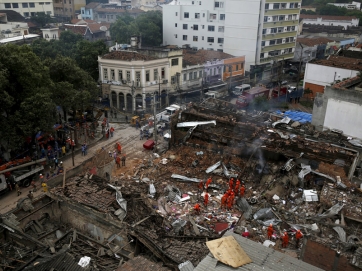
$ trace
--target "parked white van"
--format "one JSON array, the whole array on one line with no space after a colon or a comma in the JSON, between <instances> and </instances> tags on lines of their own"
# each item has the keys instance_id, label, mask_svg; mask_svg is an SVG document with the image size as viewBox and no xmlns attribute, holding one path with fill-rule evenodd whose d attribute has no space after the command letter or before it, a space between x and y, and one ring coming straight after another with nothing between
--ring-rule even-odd
<instances>
[{"instance_id":1,"label":"parked white van","mask_svg":"<svg viewBox=\"0 0 362 271\"><path fill-rule=\"evenodd\" d=\"M232 90L233 96L239 97L238 96L242 95L244 91L251 89L251 86L248 84L241 84L243 85L235 86L233 90L233 92Z\"/></svg>"}]
</instances>

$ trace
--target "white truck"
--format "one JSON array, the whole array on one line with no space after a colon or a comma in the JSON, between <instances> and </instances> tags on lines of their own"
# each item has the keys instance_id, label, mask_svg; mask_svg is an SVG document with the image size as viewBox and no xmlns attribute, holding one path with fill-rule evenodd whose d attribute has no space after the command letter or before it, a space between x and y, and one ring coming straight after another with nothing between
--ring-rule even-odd
<instances>
[{"instance_id":1,"label":"white truck","mask_svg":"<svg viewBox=\"0 0 362 271\"><path fill-rule=\"evenodd\" d=\"M41 159L36 161L35 161L11 168L5 169L7 170L0 171L0 194L5 193L10 190L10 185L13 190L17 182L19 186L27 187L30 186L32 180L36 175L40 174L44 167L41 163L45 161L45 159Z\"/></svg>"},{"instance_id":2,"label":"white truck","mask_svg":"<svg viewBox=\"0 0 362 271\"><path fill-rule=\"evenodd\" d=\"M168 122L170 121L170 117L178 110L182 107L176 104L173 104L168 107L165 108L165 110L157 114L156 113L156 118L157 122L160 121L164 121ZM152 116L151 115L150 120L153 120L154 117Z\"/></svg>"}]
</instances>

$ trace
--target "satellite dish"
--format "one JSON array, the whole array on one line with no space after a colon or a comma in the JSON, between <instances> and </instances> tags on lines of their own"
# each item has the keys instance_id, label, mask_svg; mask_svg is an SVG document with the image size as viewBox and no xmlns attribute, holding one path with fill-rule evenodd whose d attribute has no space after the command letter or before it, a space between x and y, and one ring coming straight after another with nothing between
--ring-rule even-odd
<instances>
[{"instance_id":1,"label":"satellite dish","mask_svg":"<svg viewBox=\"0 0 362 271\"><path fill-rule=\"evenodd\" d=\"M105 26L101 26L100 29L102 31L107 31L107 27Z\"/></svg>"}]
</instances>

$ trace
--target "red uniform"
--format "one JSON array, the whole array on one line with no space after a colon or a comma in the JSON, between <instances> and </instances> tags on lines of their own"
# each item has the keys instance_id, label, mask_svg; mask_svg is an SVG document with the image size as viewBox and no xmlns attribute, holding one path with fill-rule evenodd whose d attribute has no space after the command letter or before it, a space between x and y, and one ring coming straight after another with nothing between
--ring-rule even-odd
<instances>
[{"instance_id":1,"label":"red uniform","mask_svg":"<svg viewBox=\"0 0 362 271\"><path fill-rule=\"evenodd\" d=\"M204 186L204 182L201 180L199 183L198 188L201 190L203 190Z\"/></svg>"},{"instance_id":2,"label":"red uniform","mask_svg":"<svg viewBox=\"0 0 362 271\"><path fill-rule=\"evenodd\" d=\"M204 200L204 205L207 206L209 198L209 197L208 193L205 193Z\"/></svg>"},{"instance_id":3,"label":"red uniform","mask_svg":"<svg viewBox=\"0 0 362 271\"><path fill-rule=\"evenodd\" d=\"M196 213L200 213L200 206L197 202L197 204L195 204L194 209Z\"/></svg>"},{"instance_id":4,"label":"red uniform","mask_svg":"<svg viewBox=\"0 0 362 271\"><path fill-rule=\"evenodd\" d=\"M234 186L234 181L233 183L234 179L232 177L229 182L229 189L232 190L233 190Z\"/></svg>"},{"instance_id":5,"label":"red uniform","mask_svg":"<svg viewBox=\"0 0 362 271\"><path fill-rule=\"evenodd\" d=\"M270 240L274 231L272 224L270 224L267 230L268 238Z\"/></svg>"},{"instance_id":6,"label":"red uniform","mask_svg":"<svg viewBox=\"0 0 362 271\"><path fill-rule=\"evenodd\" d=\"M282 238L282 247L285 248L287 247L289 242L289 238L287 232L285 232Z\"/></svg>"},{"instance_id":7,"label":"red uniform","mask_svg":"<svg viewBox=\"0 0 362 271\"><path fill-rule=\"evenodd\" d=\"M295 236L296 238L296 248L300 247L299 246L299 244L300 240L303 236L302 232L299 230L298 229Z\"/></svg>"},{"instance_id":8,"label":"red uniform","mask_svg":"<svg viewBox=\"0 0 362 271\"><path fill-rule=\"evenodd\" d=\"M227 199L227 208L230 210L231 209L233 205L234 197L235 197L233 192L232 191Z\"/></svg>"},{"instance_id":9,"label":"red uniform","mask_svg":"<svg viewBox=\"0 0 362 271\"><path fill-rule=\"evenodd\" d=\"M221 205L222 209L224 207L226 207L227 199L228 199L228 195L226 192L221 199Z\"/></svg>"},{"instance_id":10,"label":"red uniform","mask_svg":"<svg viewBox=\"0 0 362 271\"><path fill-rule=\"evenodd\" d=\"M117 142L117 149L118 153L121 153L122 148L121 144Z\"/></svg>"},{"instance_id":11,"label":"red uniform","mask_svg":"<svg viewBox=\"0 0 362 271\"><path fill-rule=\"evenodd\" d=\"M237 180L235 185L235 189L234 190L235 194L238 194L240 185L240 182L241 181Z\"/></svg>"},{"instance_id":12,"label":"red uniform","mask_svg":"<svg viewBox=\"0 0 362 271\"><path fill-rule=\"evenodd\" d=\"M243 197L244 197L245 190L245 186L243 184L240 189L240 196Z\"/></svg>"},{"instance_id":13,"label":"red uniform","mask_svg":"<svg viewBox=\"0 0 362 271\"><path fill-rule=\"evenodd\" d=\"M213 179L209 178L206 183L206 189L208 189L208 186L211 184L212 180Z\"/></svg>"}]
</instances>

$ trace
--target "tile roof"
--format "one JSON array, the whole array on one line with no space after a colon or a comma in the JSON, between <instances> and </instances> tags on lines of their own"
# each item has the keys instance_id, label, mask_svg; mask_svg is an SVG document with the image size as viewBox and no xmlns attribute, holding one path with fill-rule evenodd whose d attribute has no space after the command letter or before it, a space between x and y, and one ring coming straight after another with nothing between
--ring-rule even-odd
<instances>
[{"instance_id":1,"label":"tile roof","mask_svg":"<svg viewBox=\"0 0 362 271\"><path fill-rule=\"evenodd\" d=\"M71 22L71 24L77 24L77 23L85 21L83 22L86 22L82 24L98 23L96 21L87 19L72 19Z\"/></svg>"},{"instance_id":2,"label":"tile roof","mask_svg":"<svg viewBox=\"0 0 362 271\"><path fill-rule=\"evenodd\" d=\"M64 28L67 30L71 31L76 34L86 35L85 34L88 27L85 25L74 25L66 24L65 23Z\"/></svg>"},{"instance_id":3,"label":"tile roof","mask_svg":"<svg viewBox=\"0 0 362 271\"><path fill-rule=\"evenodd\" d=\"M103 31L99 29L101 28L99 27L104 26L107 28L108 31L110 28L110 24L108 23L99 23L101 24L96 23L94 24L88 24L88 27L92 34L93 33L99 32Z\"/></svg>"},{"instance_id":4,"label":"tile roof","mask_svg":"<svg viewBox=\"0 0 362 271\"><path fill-rule=\"evenodd\" d=\"M0 10L0 13L3 13L7 15L7 21L10 22L24 22L25 20L25 18L19 13L15 11L11 10Z\"/></svg>"},{"instance_id":5,"label":"tile roof","mask_svg":"<svg viewBox=\"0 0 362 271\"><path fill-rule=\"evenodd\" d=\"M138 9L132 9L128 10L122 9L103 8L95 8L95 11L99 13L99 12L110 13L127 13L125 12L130 13L144 13L145 11Z\"/></svg>"},{"instance_id":6,"label":"tile roof","mask_svg":"<svg viewBox=\"0 0 362 271\"><path fill-rule=\"evenodd\" d=\"M266 247L259 243L250 240L232 232L230 231L225 233L224 237L231 235L233 236L242 248L251 259L252 263L247 264L237 268L233 268L217 261L210 253L204 258L194 270L195 271L247 271L251 270L256 271L276 270L277 271L281 270L286 271L322 271L322 269L316 267L283 253L277 251L271 248Z\"/></svg>"},{"instance_id":7,"label":"tile roof","mask_svg":"<svg viewBox=\"0 0 362 271\"><path fill-rule=\"evenodd\" d=\"M156 263L149 260L141 256L138 256L134 258L129 260L117 269L116 271L169 271L172 270L166 267L162 267L162 263Z\"/></svg>"},{"instance_id":8,"label":"tile roof","mask_svg":"<svg viewBox=\"0 0 362 271\"><path fill-rule=\"evenodd\" d=\"M150 56L141 54L137 52L129 51L113 51L103 56L102 59L110 59L126 61L145 61L156 60L157 58Z\"/></svg>"},{"instance_id":9,"label":"tile roof","mask_svg":"<svg viewBox=\"0 0 362 271\"><path fill-rule=\"evenodd\" d=\"M306 45L311 47L312 46L323 44L326 44L330 42L333 42L333 40L327 38L321 37L317 37L319 38L297 38L297 43L302 43L300 44Z\"/></svg>"},{"instance_id":10,"label":"tile roof","mask_svg":"<svg viewBox=\"0 0 362 271\"><path fill-rule=\"evenodd\" d=\"M91 9L95 8L101 4L97 2L91 2L84 7L87 9Z\"/></svg>"},{"instance_id":11,"label":"tile roof","mask_svg":"<svg viewBox=\"0 0 362 271\"><path fill-rule=\"evenodd\" d=\"M358 18L354 16L341 16L323 15L316 15L300 14L300 18L305 19L313 19L322 18L324 20L335 20L346 21L356 19Z\"/></svg>"},{"instance_id":12,"label":"tile roof","mask_svg":"<svg viewBox=\"0 0 362 271\"><path fill-rule=\"evenodd\" d=\"M345 69L358 71L362 70L362 60L360 59L351 58L347 57L339 56L334 56L330 55L328 59L316 59L309 62L310 63L324 66L328 66L333 67Z\"/></svg>"},{"instance_id":13,"label":"tile roof","mask_svg":"<svg viewBox=\"0 0 362 271\"><path fill-rule=\"evenodd\" d=\"M190 65L204 64L208 61L211 61L215 59L219 59L220 60L235 57L231 55L223 52L211 50L202 50L194 51L190 49L184 49L183 52L183 66Z\"/></svg>"}]
</instances>

